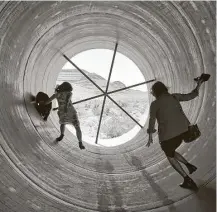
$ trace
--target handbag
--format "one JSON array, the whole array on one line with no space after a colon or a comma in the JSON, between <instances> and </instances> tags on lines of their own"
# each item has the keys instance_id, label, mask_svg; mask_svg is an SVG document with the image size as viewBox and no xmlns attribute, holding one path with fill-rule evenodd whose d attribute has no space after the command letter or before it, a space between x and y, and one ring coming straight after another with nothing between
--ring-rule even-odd
<instances>
[{"instance_id":1,"label":"handbag","mask_svg":"<svg viewBox=\"0 0 217 212\"><path fill-rule=\"evenodd\" d=\"M184 137L184 141L185 143L189 143L195 140L200 137L201 133L199 129L197 124L193 124L195 125L191 125L188 127L188 131L185 133Z\"/></svg>"},{"instance_id":2,"label":"handbag","mask_svg":"<svg viewBox=\"0 0 217 212\"><path fill-rule=\"evenodd\" d=\"M189 143L195 140L200 137L201 133L199 129L197 124L193 124L193 125L188 126L188 130L184 135L184 141L185 143ZM175 97L176 96L172 96L178 101L180 109L180 110L186 118L187 118L184 112L183 111L181 106L179 102Z\"/></svg>"}]
</instances>

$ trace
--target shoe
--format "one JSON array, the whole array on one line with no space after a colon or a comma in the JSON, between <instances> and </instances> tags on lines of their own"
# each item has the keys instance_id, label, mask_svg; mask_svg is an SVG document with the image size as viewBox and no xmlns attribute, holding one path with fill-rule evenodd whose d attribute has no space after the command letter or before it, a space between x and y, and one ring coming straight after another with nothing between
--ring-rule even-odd
<instances>
[{"instance_id":1,"label":"shoe","mask_svg":"<svg viewBox=\"0 0 217 212\"><path fill-rule=\"evenodd\" d=\"M56 141L61 141L63 139L64 135L62 133L57 139L56 137Z\"/></svg>"},{"instance_id":2,"label":"shoe","mask_svg":"<svg viewBox=\"0 0 217 212\"><path fill-rule=\"evenodd\" d=\"M47 121L47 118L49 117L44 117L43 120L46 121Z\"/></svg>"},{"instance_id":3,"label":"shoe","mask_svg":"<svg viewBox=\"0 0 217 212\"><path fill-rule=\"evenodd\" d=\"M210 77L210 74L204 74L204 73L199 77L193 79L197 82L201 81L202 82L208 81Z\"/></svg>"},{"instance_id":4,"label":"shoe","mask_svg":"<svg viewBox=\"0 0 217 212\"><path fill-rule=\"evenodd\" d=\"M79 142L79 148L81 149L85 149L85 147L84 147L82 142Z\"/></svg>"},{"instance_id":5,"label":"shoe","mask_svg":"<svg viewBox=\"0 0 217 212\"><path fill-rule=\"evenodd\" d=\"M188 189L197 190L198 190L198 188L196 184L190 177L186 176L185 178L184 176L184 181L181 185L180 183L180 187Z\"/></svg>"},{"instance_id":6,"label":"shoe","mask_svg":"<svg viewBox=\"0 0 217 212\"><path fill-rule=\"evenodd\" d=\"M186 165L187 169L188 167L189 173L190 174L191 174L197 170L197 167L189 163L187 164Z\"/></svg>"}]
</instances>

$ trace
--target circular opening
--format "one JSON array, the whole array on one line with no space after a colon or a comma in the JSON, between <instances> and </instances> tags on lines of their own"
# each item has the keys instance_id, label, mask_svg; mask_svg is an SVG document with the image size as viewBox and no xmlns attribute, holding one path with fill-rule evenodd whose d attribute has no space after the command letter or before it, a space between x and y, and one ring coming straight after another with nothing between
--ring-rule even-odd
<instances>
[{"instance_id":1,"label":"circular opening","mask_svg":"<svg viewBox=\"0 0 217 212\"><path fill-rule=\"evenodd\" d=\"M77 112L82 132L83 141L92 144L107 146L116 146L124 143L132 139L138 133L141 128L138 123L143 127L148 117L149 102L146 84L130 88L126 88L139 83L145 82L144 76L132 60L120 53L116 52L113 66L109 83L108 82L114 51L106 49L95 49L82 52L71 58L71 61L79 67L86 76L85 76L69 62L64 65L58 76L56 84L60 84L65 81L72 83L73 91L72 102ZM67 128L76 136L76 131L72 125L67 125ZM106 88L108 94L113 100L113 101L102 93L106 92ZM90 80L90 79L100 87L100 89L95 86ZM77 103L79 101L87 99L87 97L91 99ZM102 111L103 104L104 105L103 114ZM93 98L98 95L100 97Z\"/></svg>"}]
</instances>

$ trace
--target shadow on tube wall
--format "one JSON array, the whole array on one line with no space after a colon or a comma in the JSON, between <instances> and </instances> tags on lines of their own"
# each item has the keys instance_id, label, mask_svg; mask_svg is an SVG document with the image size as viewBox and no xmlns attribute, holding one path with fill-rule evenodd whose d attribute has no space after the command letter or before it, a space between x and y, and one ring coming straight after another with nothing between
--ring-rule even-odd
<instances>
[{"instance_id":1,"label":"shadow on tube wall","mask_svg":"<svg viewBox=\"0 0 217 212\"><path fill-rule=\"evenodd\" d=\"M111 175L114 170L114 168L112 164L108 161L107 161L103 164L103 168L107 171L109 175L108 174L109 181L103 180L98 184L98 190L97 194L98 202L98 210L101 212L126 212L128 211L123 208L123 199L120 191L121 191L113 176ZM95 166L99 169L101 167L97 166Z\"/></svg>"}]
</instances>

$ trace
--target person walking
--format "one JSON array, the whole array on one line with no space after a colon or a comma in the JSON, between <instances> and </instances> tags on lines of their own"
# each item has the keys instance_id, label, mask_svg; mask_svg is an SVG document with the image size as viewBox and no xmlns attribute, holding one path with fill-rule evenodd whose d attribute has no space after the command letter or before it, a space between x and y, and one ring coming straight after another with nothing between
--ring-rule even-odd
<instances>
[{"instance_id":1,"label":"person walking","mask_svg":"<svg viewBox=\"0 0 217 212\"><path fill-rule=\"evenodd\" d=\"M44 102L44 104L48 104L54 100L55 99L57 99L58 103L58 114L59 118L60 128L61 135L57 138L56 137L56 141L60 141L63 139L65 130L65 125L67 124L71 124L75 127L76 133L76 135L79 141L79 148L81 149L85 149L82 142L82 133L80 128L80 124L78 119L77 112L74 107L71 100L72 95L72 91L73 89L70 83L66 82L63 82L62 84L56 87L55 92L49 99L48 101Z\"/></svg>"},{"instance_id":2,"label":"person walking","mask_svg":"<svg viewBox=\"0 0 217 212\"><path fill-rule=\"evenodd\" d=\"M191 164L179 153L176 150L181 144L185 137L189 127L190 123L188 119L185 115L182 109L180 102L183 101L188 101L193 99L198 96L200 87L202 83L208 80L210 76L209 74L202 74L201 76L195 79L197 85L195 89L191 92L187 94L182 94L178 93L170 94L167 87L163 83L159 81L155 83L152 87L151 94L157 99L151 103L150 109L149 126L147 132L149 135L149 139L146 145L148 148L153 142L152 134L157 131L154 128L156 120L158 124L158 133L160 145L166 156L169 162L176 171L184 178L184 182L180 186L184 188L197 189L196 183L189 177L181 166L180 162L184 164L187 168L190 175L197 170L197 167Z\"/></svg>"}]
</instances>

